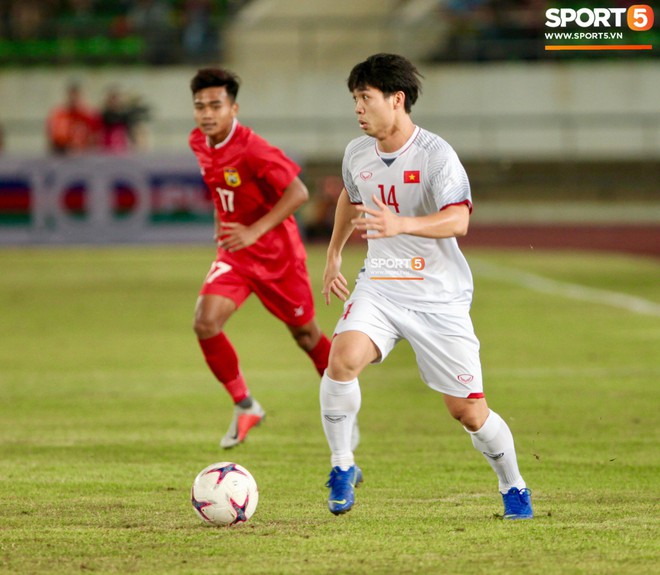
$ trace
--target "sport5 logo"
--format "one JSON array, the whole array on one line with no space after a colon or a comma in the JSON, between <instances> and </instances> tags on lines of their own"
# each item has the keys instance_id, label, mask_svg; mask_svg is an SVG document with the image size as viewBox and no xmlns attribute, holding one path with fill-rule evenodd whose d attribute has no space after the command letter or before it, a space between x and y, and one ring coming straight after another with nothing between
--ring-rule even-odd
<instances>
[{"instance_id":1,"label":"sport5 logo","mask_svg":"<svg viewBox=\"0 0 660 575\"><path fill-rule=\"evenodd\" d=\"M425 268L425 258L418 256L411 258L370 258L370 264L374 269L389 270L407 270L411 269L419 272Z\"/></svg>"},{"instance_id":2,"label":"sport5 logo","mask_svg":"<svg viewBox=\"0 0 660 575\"><path fill-rule=\"evenodd\" d=\"M638 32L649 30L654 25L654 12L650 5L634 5L627 8L582 8L578 9L568 8L551 8L546 11L546 27L553 28L564 28L570 25L576 25L582 28L606 28L627 26L630 30Z\"/></svg>"}]
</instances>

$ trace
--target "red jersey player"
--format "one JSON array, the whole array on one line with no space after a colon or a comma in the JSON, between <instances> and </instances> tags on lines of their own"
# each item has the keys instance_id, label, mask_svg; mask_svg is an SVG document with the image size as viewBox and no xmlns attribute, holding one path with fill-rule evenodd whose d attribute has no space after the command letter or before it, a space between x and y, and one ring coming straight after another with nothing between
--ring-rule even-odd
<instances>
[{"instance_id":1,"label":"red jersey player","mask_svg":"<svg viewBox=\"0 0 660 575\"><path fill-rule=\"evenodd\" d=\"M265 411L250 394L240 368L236 352L223 330L224 324L251 293L255 293L267 309L285 324L298 344L311 358L320 375L327 366L330 343L316 322L310 282L305 262L306 255L293 214L308 199L308 191L298 176L300 168L283 153L237 121L239 78L224 69L206 68L198 71L191 81L196 128L190 134L189 143L200 165L204 180L213 196L215 207L215 237L218 246L217 257L204 281L195 309L194 328L206 361L214 375L224 386L234 402L234 417L226 434L220 442L221 447L230 448L242 442L250 429L264 419Z\"/></svg>"}]
</instances>

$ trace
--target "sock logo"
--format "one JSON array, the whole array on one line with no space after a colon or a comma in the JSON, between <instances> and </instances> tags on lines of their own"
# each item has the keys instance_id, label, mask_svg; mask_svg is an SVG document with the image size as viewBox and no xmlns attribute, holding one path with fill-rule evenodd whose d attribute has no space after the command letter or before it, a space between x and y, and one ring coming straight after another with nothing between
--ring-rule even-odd
<instances>
[{"instance_id":1,"label":"sock logo","mask_svg":"<svg viewBox=\"0 0 660 575\"><path fill-rule=\"evenodd\" d=\"M504 456L504 454L503 452L495 454L484 452L482 452L483 454L493 460L497 460Z\"/></svg>"},{"instance_id":2,"label":"sock logo","mask_svg":"<svg viewBox=\"0 0 660 575\"><path fill-rule=\"evenodd\" d=\"M335 424L333 423L338 423L345 420L347 416L345 415L324 415L324 419L329 422Z\"/></svg>"}]
</instances>

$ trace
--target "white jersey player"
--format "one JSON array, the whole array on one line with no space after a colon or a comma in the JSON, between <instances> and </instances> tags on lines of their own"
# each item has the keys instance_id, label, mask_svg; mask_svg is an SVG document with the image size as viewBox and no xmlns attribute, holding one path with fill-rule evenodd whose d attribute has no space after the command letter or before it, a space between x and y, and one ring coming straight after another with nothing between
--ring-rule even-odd
<instances>
[{"instance_id":1,"label":"white jersey player","mask_svg":"<svg viewBox=\"0 0 660 575\"><path fill-rule=\"evenodd\" d=\"M464 205L471 210L471 198L468 178L455 152L442 138L418 127L414 127L413 133L400 150L390 153L380 152L374 137L364 136L351 142L347 147L343 164L344 185L351 203L378 208L371 199L374 195L399 217L416 217L438 212L450 206ZM454 237L438 238L409 235L399 235L369 242L368 255L365 262L365 287L410 309L435 312L439 303L464 310L470 306L473 288L471 273Z\"/></svg>"},{"instance_id":2,"label":"white jersey player","mask_svg":"<svg viewBox=\"0 0 660 575\"><path fill-rule=\"evenodd\" d=\"M400 339L406 339L415 351L420 376L427 385L442 393L449 412L470 434L474 447L482 452L496 473L507 519L532 518L531 494L519 472L513 439L505 420L488 408L483 391L478 342L469 315L473 286L469 268L455 238L466 235L472 203L468 178L453 148L440 137L414 125L409 113L421 90L419 71L405 58L392 54L376 54L353 68L348 81L360 127L366 135L348 144L342 166L344 186L338 202L323 281L326 304L332 293L346 302L333 339L328 367L321 381L320 400L323 426L331 451L328 507L333 514L347 513L354 505L354 489L362 480L362 472L354 460L355 424L361 401L358 376L369 363L381 363ZM368 254L352 295L347 282L340 270L342 249L356 227L368 241Z\"/></svg>"}]
</instances>

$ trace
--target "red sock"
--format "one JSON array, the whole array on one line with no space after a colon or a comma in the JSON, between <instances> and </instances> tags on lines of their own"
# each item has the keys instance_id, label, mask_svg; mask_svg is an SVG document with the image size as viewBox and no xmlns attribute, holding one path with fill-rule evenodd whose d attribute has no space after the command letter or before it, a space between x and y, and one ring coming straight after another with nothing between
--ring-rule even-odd
<instances>
[{"instance_id":1,"label":"red sock","mask_svg":"<svg viewBox=\"0 0 660 575\"><path fill-rule=\"evenodd\" d=\"M238 359L235 349L223 332L208 339L198 339L201 348L206 361L209 367L215 376L224 386L231 396L234 403L238 403L244 399L249 395L249 391L239 368Z\"/></svg>"},{"instance_id":2,"label":"red sock","mask_svg":"<svg viewBox=\"0 0 660 575\"><path fill-rule=\"evenodd\" d=\"M319 375L323 375L324 372L328 365L328 361L331 344L330 340L322 333L321 336L316 346L312 350L307 352L309 356L312 360Z\"/></svg>"}]
</instances>

